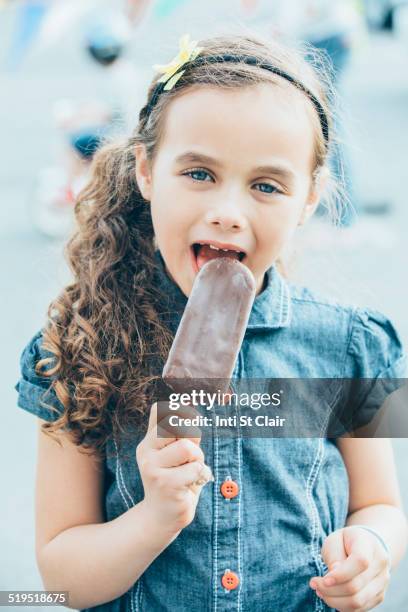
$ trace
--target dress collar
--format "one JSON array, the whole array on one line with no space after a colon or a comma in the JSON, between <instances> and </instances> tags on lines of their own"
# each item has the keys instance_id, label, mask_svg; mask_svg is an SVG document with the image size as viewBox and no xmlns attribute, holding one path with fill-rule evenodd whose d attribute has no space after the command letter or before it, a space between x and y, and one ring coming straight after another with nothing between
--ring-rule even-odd
<instances>
[{"instance_id":1,"label":"dress collar","mask_svg":"<svg viewBox=\"0 0 408 612\"><path fill-rule=\"evenodd\" d=\"M291 298L288 284L278 271L274 264L266 272L267 281L264 289L255 299L251 311L247 327L250 330L266 330L289 326L291 317ZM166 318L174 319L176 314L177 324L183 313L188 299L166 271L164 260L159 250L155 251L156 270L158 281L168 298L167 303L163 305L162 315Z\"/></svg>"}]
</instances>

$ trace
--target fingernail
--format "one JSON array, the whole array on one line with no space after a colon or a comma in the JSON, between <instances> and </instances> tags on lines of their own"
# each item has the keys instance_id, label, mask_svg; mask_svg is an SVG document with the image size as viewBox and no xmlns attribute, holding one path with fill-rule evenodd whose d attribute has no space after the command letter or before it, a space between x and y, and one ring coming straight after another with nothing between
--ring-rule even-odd
<instances>
[{"instance_id":1,"label":"fingernail","mask_svg":"<svg viewBox=\"0 0 408 612\"><path fill-rule=\"evenodd\" d=\"M211 468L207 465L205 463L203 471L204 472L203 477L204 480L206 485L208 482L214 481L214 477L212 473Z\"/></svg>"},{"instance_id":2,"label":"fingernail","mask_svg":"<svg viewBox=\"0 0 408 612\"><path fill-rule=\"evenodd\" d=\"M215 478L211 470L210 469L211 474L210 475L209 481L214 482L215 480Z\"/></svg>"},{"instance_id":3,"label":"fingernail","mask_svg":"<svg viewBox=\"0 0 408 612\"><path fill-rule=\"evenodd\" d=\"M310 581L310 586L314 591L317 587L317 586L315 582L313 581L311 583Z\"/></svg>"}]
</instances>

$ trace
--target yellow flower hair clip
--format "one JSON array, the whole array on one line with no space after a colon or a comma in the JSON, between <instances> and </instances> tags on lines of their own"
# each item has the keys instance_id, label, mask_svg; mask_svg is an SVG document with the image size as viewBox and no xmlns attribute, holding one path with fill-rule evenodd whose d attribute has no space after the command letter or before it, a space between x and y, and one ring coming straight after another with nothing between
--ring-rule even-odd
<instances>
[{"instance_id":1,"label":"yellow flower hair clip","mask_svg":"<svg viewBox=\"0 0 408 612\"><path fill-rule=\"evenodd\" d=\"M157 81L160 83L166 83L163 89L167 91L171 89L176 83L185 71L178 72L180 68L188 62L194 60L203 49L197 46L197 41L190 41L190 34L184 34L179 41L179 52L175 58L169 63L165 65L154 65L153 68L158 72L164 73L162 77Z\"/></svg>"}]
</instances>

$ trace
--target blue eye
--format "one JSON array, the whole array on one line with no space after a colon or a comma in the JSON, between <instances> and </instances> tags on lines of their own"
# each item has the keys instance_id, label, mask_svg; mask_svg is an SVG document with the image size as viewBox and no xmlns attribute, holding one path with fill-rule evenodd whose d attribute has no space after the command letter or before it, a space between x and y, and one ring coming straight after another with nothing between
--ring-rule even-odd
<instances>
[{"instance_id":1,"label":"blue eye","mask_svg":"<svg viewBox=\"0 0 408 612\"><path fill-rule=\"evenodd\" d=\"M278 193L282 193L277 187L271 184L265 183L258 183L255 185L258 185L262 187L266 187L267 188L266 190L260 189L258 190L262 193L269 194Z\"/></svg>"},{"instance_id":2,"label":"blue eye","mask_svg":"<svg viewBox=\"0 0 408 612\"><path fill-rule=\"evenodd\" d=\"M193 181L198 182L208 182L207 176L213 183L214 180L210 174L205 170L201 168L197 168L183 173L183 176L187 176L191 177ZM281 194L284 193L274 185L267 183L258 183L254 185L262 188L258 189L261 193L268 194L273 194L277 193Z\"/></svg>"},{"instance_id":3,"label":"blue eye","mask_svg":"<svg viewBox=\"0 0 408 612\"><path fill-rule=\"evenodd\" d=\"M200 182L206 182L205 180L205 176L209 176L212 181L212 178L209 173L202 169L193 169L182 174L185 176L189 176L194 180Z\"/></svg>"}]
</instances>

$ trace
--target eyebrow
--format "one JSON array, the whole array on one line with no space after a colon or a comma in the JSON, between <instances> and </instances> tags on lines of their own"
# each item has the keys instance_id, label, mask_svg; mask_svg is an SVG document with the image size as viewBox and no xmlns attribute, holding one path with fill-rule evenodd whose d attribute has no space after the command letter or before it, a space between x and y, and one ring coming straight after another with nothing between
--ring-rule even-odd
<instances>
[{"instance_id":1,"label":"eyebrow","mask_svg":"<svg viewBox=\"0 0 408 612\"><path fill-rule=\"evenodd\" d=\"M204 154L192 151L188 151L175 158L175 162L179 164L190 163L202 163L218 167L223 169L223 164L214 158ZM277 175L288 181L293 181L295 177L294 173L287 166L280 164L275 164L271 165L261 165L253 168L252 171L258 173Z\"/></svg>"}]
</instances>

